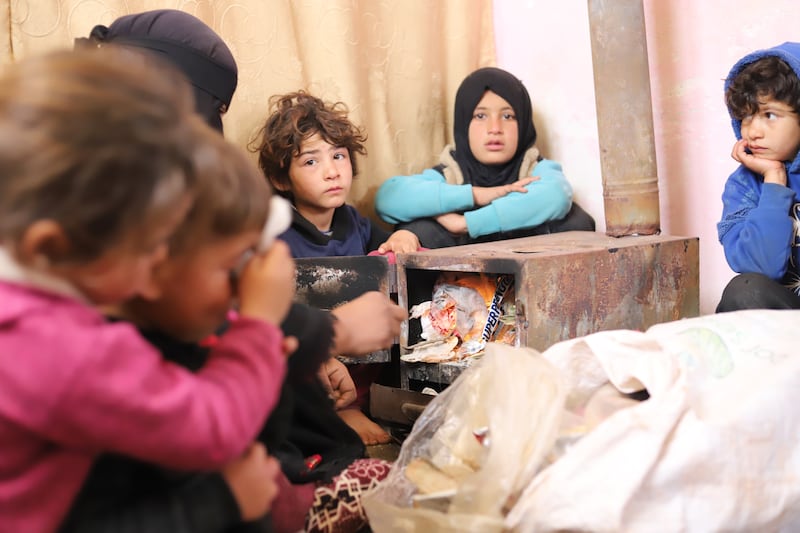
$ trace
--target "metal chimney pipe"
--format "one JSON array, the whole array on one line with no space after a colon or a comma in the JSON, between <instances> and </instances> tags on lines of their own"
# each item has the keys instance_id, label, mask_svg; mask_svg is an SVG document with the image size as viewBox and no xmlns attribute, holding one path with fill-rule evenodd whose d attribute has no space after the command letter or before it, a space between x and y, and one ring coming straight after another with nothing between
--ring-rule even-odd
<instances>
[{"instance_id":1,"label":"metal chimney pipe","mask_svg":"<svg viewBox=\"0 0 800 533\"><path fill-rule=\"evenodd\" d=\"M642 0L588 0L588 5L602 177L607 235L616 237L635 234L648 235L660 233L659 196L644 15Z\"/></svg>"}]
</instances>

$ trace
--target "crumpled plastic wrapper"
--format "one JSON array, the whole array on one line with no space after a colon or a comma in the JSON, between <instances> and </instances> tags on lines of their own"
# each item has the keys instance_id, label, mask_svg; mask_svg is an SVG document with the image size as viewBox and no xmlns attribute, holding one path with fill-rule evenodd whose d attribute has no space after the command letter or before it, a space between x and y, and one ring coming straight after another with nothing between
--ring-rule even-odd
<instances>
[{"instance_id":1,"label":"crumpled plastic wrapper","mask_svg":"<svg viewBox=\"0 0 800 533\"><path fill-rule=\"evenodd\" d=\"M516 334L513 277L509 275L491 275L475 273L462 273L444 272L434 284L432 299L411 307L410 318L420 320L422 342L409 347L409 352L400 357L407 362L442 362L459 360L469 357L477 357L483 354L487 342L492 341L512 345L516 345Z\"/></svg>"}]
</instances>

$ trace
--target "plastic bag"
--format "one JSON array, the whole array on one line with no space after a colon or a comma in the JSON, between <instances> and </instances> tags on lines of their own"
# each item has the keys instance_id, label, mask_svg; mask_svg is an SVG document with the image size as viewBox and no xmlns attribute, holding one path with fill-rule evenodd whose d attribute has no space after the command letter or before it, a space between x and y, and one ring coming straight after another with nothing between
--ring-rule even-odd
<instances>
[{"instance_id":1,"label":"plastic bag","mask_svg":"<svg viewBox=\"0 0 800 533\"><path fill-rule=\"evenodd\" d=\"M800 322L800 311L775 311L759 310L720 314L656 325L646 332L614 331L598 333L552 346L542 355L558 367L569 389L564 413L576 414L602 388L611 385L621 393L647 388L650 398L617 411L563 449L563 454L534 477L505 521L509 530L524 532L553 531L800 531L800 451L800 356L797 352L795 329Z\"/></svg>"},{"instance_id":2,"label":"plastic bag","mask_svg":"<svg viewBox=\"0 0 800 533\"><path fill-rule=\"evenodd\" d=\"M556 369L532 349L489 343L484 357L464 371L454 383L430 402L404 442L394 468L388 477L363 499L372 530L378 532L446 531L490 533L503 530L505 516L521 492L532 480L548 450L552 448L565 395L565 388ZM409 479L410 472L418 466L427 475L434 494L421 495L422 478L411 476L418 484Z\"/></svg>"}]
</instances>

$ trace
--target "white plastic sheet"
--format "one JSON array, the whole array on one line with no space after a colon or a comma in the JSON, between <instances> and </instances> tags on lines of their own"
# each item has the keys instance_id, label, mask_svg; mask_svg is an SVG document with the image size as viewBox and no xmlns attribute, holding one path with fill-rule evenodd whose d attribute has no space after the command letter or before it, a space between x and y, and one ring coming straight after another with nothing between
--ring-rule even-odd
<instances>
[{"instance_id":1,"label":"white plastic sheet","mask_svg":"<svg viewBox=\"0 0 800 533\"><path fill-rule=\"evenodd\" d=\"M555 345L542 355L559 367L570 386L570 401L578 402L606 382L625 392L646 386L651 398L615 413L570 447L565 454L535 477L507 518L507 527L520 532L569 530L574 531L800 531L800 356L795 335L800 324L799 311L742 311L656 325L644 333L625 331L604 332Z\"/></svg>"}]
</instances>

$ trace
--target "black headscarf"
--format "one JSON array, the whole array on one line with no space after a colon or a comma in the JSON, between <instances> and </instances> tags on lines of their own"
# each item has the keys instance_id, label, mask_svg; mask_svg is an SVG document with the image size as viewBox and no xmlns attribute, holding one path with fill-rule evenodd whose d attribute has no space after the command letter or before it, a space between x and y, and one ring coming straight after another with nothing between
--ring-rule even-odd
<instances>
[{"instance_id":1,"label":"black headscarf","mask_svg":"<svg viewBox=\"0 0 800 533\"><path fill-rule=\"evenodd\" d=\"M180 68L188 78L195 90L196 109L212 127L222 132L221 113L229 107L238 81L238 71L236 63L230 50L219 35L198 18L179 10L163 9L124 16L117 19L108 27L98 25L92 29L89 39L78 39L75 44L106 42L152 50Z\"/></svg>"},{"instance_id":2,"label":"black headscarf","mask_svg":"<svg viewBox=\"0 0 800 533\"><path fill-rule=\"evenodd\" d=\"M456 149L452 154L459 166L466 183L481 186L494 186L507 184L518 180L519 170L526 152L536 142L536 132L533 121L531 99L525 87L520 80L504 70L492 67L487 67L476 70L464 79L456 94L454 116L454 137ZM469 126L476 107L487 90L491 90L509 103L515 112L518 126L518 143L516 152L510 161L501 165L485 165L476 160L469 146Z\"/></svg>"}]
</instances>

